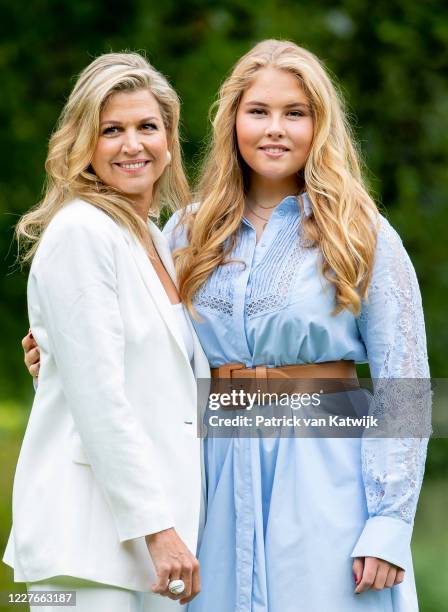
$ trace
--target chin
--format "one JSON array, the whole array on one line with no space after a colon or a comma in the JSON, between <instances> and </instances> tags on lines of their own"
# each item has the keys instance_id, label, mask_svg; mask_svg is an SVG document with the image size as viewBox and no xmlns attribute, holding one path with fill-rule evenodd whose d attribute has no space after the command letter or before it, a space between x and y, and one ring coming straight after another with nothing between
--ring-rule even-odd
<instances>
[{"instance_id":1,"label":"chin","mask_svg":"<svg viewBox=\"0 0 448 612\"><path fill-rule=\"evenodd\" d=\"M290 178L293 174L297 173L280 171L264 170L256 170L257 174L266 179L268 179L274 181L281 181Z\"/></svg>"},{"instance_id":2,"label":"chin","mask_svg":"<svg viewBox=\"0 0 448 612\"><path fill-rule=\"evenodd\" d=\"M126 183L128 184L117 185L116 188L120 190L124 194L137 196L139 195L143 195L149 191L148 187L130 183L132 184Z\"/></svg>"}]
</instances>

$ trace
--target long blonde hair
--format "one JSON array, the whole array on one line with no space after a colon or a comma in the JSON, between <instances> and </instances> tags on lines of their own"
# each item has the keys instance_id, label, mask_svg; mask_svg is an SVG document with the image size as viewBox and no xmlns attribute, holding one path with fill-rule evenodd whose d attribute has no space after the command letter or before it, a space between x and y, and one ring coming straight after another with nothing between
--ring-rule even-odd
<instances>
[{"instance_id":1,"label":"long blonde hair","mask_svg":"<svg viewBox=\"0 0 448 612\"><path fill-rule=\"evenodd\" d=\"M177 95L163 75L154 69L144 57L136 53L108 53L100 56L82 71L62 112L55 130L51 137L45 166L47 175L44 197L34 208L22 217L16 227L16 231L22 263L31 261L43 232L59 209L72 198L81 198L109 214L114 220L127 228L144 243L146 230L145 225L133 209L132 203L119 191L103 183L90 166L99 135L100 112L113 93L143 89L149 89L158 102L167 134L168 148L171 154L171 163L154 186L150 214L157 216L163 204L174 210L185 205L190 198L188 185L183 168L178 130L180 107Z\"/></svg>"},{"instance_id":2,"label":"long blonde hair","mask_svg":"<svg viewBox=\"0 0 448 612\"><path fill-rule=\"evenodd\" d=\"M199 207L193 212L182 216L180 221L186 224L189 244L175 253L181 297L193 313L192 299L217 266L223 265L234 246L245 208L245 169L238 150L235 127L237 110L244 91L248 88L259 70L269 67L285 70L296 76L311 106L314 128L311 150L304 168L300 170L312 207L312 214L305 218L303 223L304 237L321 250L321 272L335 287L336 301L335 314L345 308L356 314L360 311L361 299L366 297L374 259L378 214L377 207L368 193L361 174L359 158L345 115L343 103L322 64L312 53L288 41L266 40L259 43L240 59L220 89L213 125L213 134L203 167L198 192Z\"/></svg>"}]
</instances>

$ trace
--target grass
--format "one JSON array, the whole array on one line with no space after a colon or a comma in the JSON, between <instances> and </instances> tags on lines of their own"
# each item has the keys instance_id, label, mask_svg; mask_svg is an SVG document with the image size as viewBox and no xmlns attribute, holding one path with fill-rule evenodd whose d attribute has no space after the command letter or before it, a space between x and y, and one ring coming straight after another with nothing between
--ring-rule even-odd
<instances>
[{"instance_id":1,"label":"grass","mask_svg":"<svg viewBox=\"0 0 448 612\"><path fill-rule=\"evenodd\" d=\"M441 612L448 609L448 582L444 577L448 576L448 530L446 526L446 520L448 504L448 479L425 480L420 498L414 529L413 548L414 565L421 612ZM11 522L11 494L14 472L26 423L26 415L15 403L2 403L0 407L0 464L3 468L0 472L0 557L2 557L6 544ZM12 569L0 562L0 592L17 592L24 589L24 585L12 583ZM29 608L21 604L7 605L0 601L0 611L5 612L16 612Z\"/></svg>"},{"instance_id":2,"label":"grass","mask_svg":"<svg viewBox=\"0 0 448 612\"><path fill-rule=\"evenodd\" d=\"M413 551L414 565L421 612L442 612L448 610L448 539L447 519L448 497L448 479L426 480L423 485L416 516L412 549Z\"/></svg>"}]
</instances>

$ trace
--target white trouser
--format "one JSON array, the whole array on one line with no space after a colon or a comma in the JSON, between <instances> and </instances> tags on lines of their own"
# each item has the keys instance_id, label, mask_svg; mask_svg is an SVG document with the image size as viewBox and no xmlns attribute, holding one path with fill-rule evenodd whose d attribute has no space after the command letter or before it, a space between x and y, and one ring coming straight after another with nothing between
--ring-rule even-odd
<instances>
[{"instance_id":1,"label":"white trouser","mask_svg":"<svg viewBox=\"0 0 448 612\"><path fill-rule=\"evenodd\" d=\"M56 577L48 580L34 583L27 583L27 591L76 591L76 606L60 606L30 605L30 612L152 612L176 610L180 612L181 608L178 603L165 597L155 597L150 594L69 577Z\"/></svg>"}]
</instances>

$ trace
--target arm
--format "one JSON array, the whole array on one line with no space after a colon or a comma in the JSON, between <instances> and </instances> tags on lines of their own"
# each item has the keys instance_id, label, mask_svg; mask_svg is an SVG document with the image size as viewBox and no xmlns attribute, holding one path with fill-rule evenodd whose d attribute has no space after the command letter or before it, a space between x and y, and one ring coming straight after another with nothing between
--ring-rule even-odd
<instances>
[{"instance_id":1,"label":"arm","mask_svg":"<svg viewBox=\"0 0 448 612\"><path fill-rule=\"evenodd\" d=\"M404 425L402 437L364 437L362 441L362 467L369 517L352 553L352 557L377 557L406 570L410 557L410 543L417 502L422 482L427 443L421 432L410 439L410 423L405 421L410 406L414 406L414 415L428 417L430 410L429 394L419 394L423 381L414 381L410 386L402 383L407 379L429 379L424 322L420 293L413 267L399 237L384 218L379 231L375 265L369 289L369 295L358 321L359 330L366 347L374 388L374 407ZM415 410L415 406L421 411L419 415Z\"/></svg>"},{"instance_id":2,"label":"arm","mask_svg":"<svg viewBox=\"0 0 448 612\"><path fill-rule=\"evenodd\" d=\"M86 220L75 217L75 223L60 223L41 246L35 259L30 276L30 295L36 296L47 336L50 353L54 358L73 419L96 478L109 504L121 542L171 528L174 523L157 467L158 463L156 451L150 438L143 430L125 394L124 365L125 340L118 298L118 288L115 268L114 227L92 223L88 214Z\"/></svg>"},{"instance_id":3,"label":"arm","mask_svg":"<svg viewBox=\"0 0 448 612\"><path fill-rule=\"evenodd\" d=\"M40 350L32 334L31 328L27 334L21 341L24 352L24 362L30 374L33 378L33 383L36 390L38 382L38 376L40 365ZM169 244L170 250L173 251L177 248L186 244L186 238L184 229L180 226L177 226L180 216L180 211L176 211L169 219L163 229L163 233L167 239ZM190 208L197 206L193 205Z\"/></svg>"}]
</instances>

